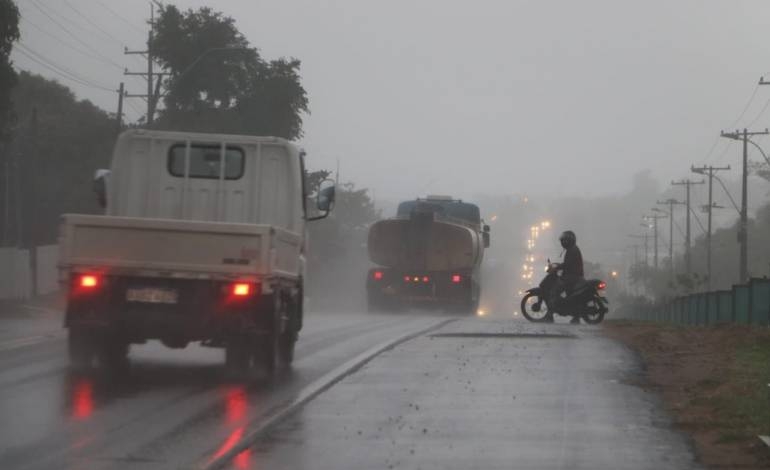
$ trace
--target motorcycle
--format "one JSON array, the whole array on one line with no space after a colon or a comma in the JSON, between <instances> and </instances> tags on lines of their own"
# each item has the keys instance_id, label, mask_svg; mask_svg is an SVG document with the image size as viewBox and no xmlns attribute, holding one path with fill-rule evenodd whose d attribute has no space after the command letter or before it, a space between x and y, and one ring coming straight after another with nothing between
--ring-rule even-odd
<instances>
[{"instance_id":1,"label":"motorcycle","mask_svg":"<svg viewBox=\"0 0 770 470\"><path fill-rule=\"evenodd\" d=\"M556 305L552 305L551 294L559 279L560 263L552 263L549 259L545 277L538 286L527 290L521 301L521 313L528 320L532 322L546 322L554 315L571 316L582 319L589 324L597 324L601 322L608 311L607 305L608 301L601 293L606 287L606 282L596 279L586 280L578 283L571 292L567 293L566 297L559 297Z\"/></svg>"}]
</instances>

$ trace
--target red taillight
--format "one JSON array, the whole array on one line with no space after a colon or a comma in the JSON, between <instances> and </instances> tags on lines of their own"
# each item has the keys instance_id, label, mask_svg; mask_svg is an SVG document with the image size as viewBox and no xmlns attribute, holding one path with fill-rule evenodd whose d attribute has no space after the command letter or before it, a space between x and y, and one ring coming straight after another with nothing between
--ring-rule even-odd
<instances>
[{"instance_id":1,"label":"red taillight","mask_svg":"<svg viewBox=\"0 0 770 470\"><path fill-rule=\"evenodd\" d=\"M410 282L411 280L412 279L408 276L404 276L404 281L406 282Z\"/></svg>"},{"instance_id":2,"label":"red taillight","mask_svg":"<svg viewBox=\"0 0 770 470\"><path fill-rule=\"evenodd\" d=\"M461 282L462 278L459 274L454 274L456 275L452 275L451 281L456 284Z\"/></svg>"},{"instance_id":3,"label":"red taillight","mask_svg":"<svg viewBox=\"0 0 770 470\"><path fill-rule=\"evenodd\" d=\"M232 294L237 297L245 297L251 295L252 291L252 285L247 283L235 283L232 288Z\"/></svg>"},{"instance_id":4,"label":"red taillight","mask_svg":"<svg viewBox=\"0 0 770 470\"><path fill-rule=\"evenodd\" d=\"M375 271L373 274L373 278L376 280L382 280L384 275L382 271Z\"/></svg>"},{"instance_id":5,"label":"red taillight","mask_svg":"<svg viewBox=\"0 0 770 470\"><path fill-rule=\"evenodd\" d=\"M422 279L422 280L424 283L428 283L430 279L429 278L428 276L424 276Z\"/></svg>"},{"instance_id":6,"label":"red taillight","mask_svg":"<svg viewBox=\"0 0 770 470\"><path fill-rule=\"evenodd\" d=\"M597 287L599 288L597 289L604 290L607 286L607 285L604 281L600 281Z\"/></svg>"},{"instance_id":7,"label":"red taillight","mask_svg":"<svg viewBox=\"0 0 770 470\"><path fill-rule=\"evenodd\" d=\"M79 279L79 286L83 288L89 288L89 289L98 287L100 283L99 277L94 275L82 275Z\"/></svg>"}]
</instances>

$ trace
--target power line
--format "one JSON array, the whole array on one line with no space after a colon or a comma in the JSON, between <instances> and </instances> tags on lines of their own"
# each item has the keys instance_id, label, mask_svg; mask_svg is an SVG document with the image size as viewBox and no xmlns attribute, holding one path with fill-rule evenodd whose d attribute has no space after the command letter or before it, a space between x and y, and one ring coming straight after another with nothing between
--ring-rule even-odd
<instances>
[{"instance_id":1,"label":"power line","mask_svg":"<svg viewBox=\"0 0 770 470\"><path fill-rule=\"evenodd\" d=\"M27 16L21 16L21 19L33 27L56 41L57 43L67 47L77 52L86 57L92 58L104 63L102 59L66 41L28 19ZM112 66L113 66L121 70L123 69L112 64L106 64Z\"/></svg>"},{"instance_id":2,"label":"power line","mask_svg":"<svg viewBox=\"0 0 770 470\"><path fill-rule=\"evenodd\" d=\"M123 46L128 43L117 38L112 34L101 27L90 19L70 2L69 0L64 0L64 4L76 13L76 14L90 25L100 32L107 38L112 40L119 45Z\"/></svg>"},{"instance_id":3,"label":"power line","mask_svg":"<svg viewBox=\"0 0 770 470\"><path fill-rule=\"evenodd\" d=\"M86 78L80 76L64 67L59 65L42 55L36 52L24 44L18 42L16 51L38 64L58 75L69 80L85 86L110 92L114 92L114 90L108 87L96 83Z\"/></svg>"},{"instance_id":4,"label":"power line","mask_svg":"<svg viewBox=\"0 0 770 470\"><path fill-rule=\"evenodd\" d=\"M689 179L678 181L672 181L671 184L675 186L685 186L686 194L685 204L687 208L686 213L685 251L685 259L686 273L691 275L691 212L692 214L691 205L691 187L694 185L705 184L705 181L696 182Z\"/></svg>"},{"instance_id":5,"label":"power line","mask_svg":"<svg viewBox=\"0 0 770 470\"><path fill-rule=\"evenodd\" d=\"M123 67L102 54L87 43L82 40L68 28L61 23L52 16L35 0L31 0L31 4L36 7L39 11L55 24L59 26L62 30L79 43L96 54L100 58L107 63L122 69Z\"/></svg>"},{"instance_id":6,"label":"power line","mask_svg":"<svg viewBox=\"0 0 770 470\"><path fill-rule=\"evenodd\" d=\"M757 115L746 127L753 127L755 123L759 120L770 105L770 99L769 97L760 111ZM733 126L735 125L731 126L729 127L735 127Z\"/></svg>"},{"instance_id":7,"label":"power line","mask_svg":"<svg viewBox=\"0 0 770 470\"><path fill-rule=\"evenodd\" d=\"M143 34L146 32L134 24L118 13L111 8L101 0L96 0L103 8L132 28L137 31Z\"/></svg>"},{"instance_id":8,"label":"power line","mask_svg":"<svg viewBox=\"0 0 770 470\"><path fill-rule=\"evenodd\" d=\"M759 88L759 84L760 83L756 84L752 93L741 113L729 127L735 127L743 117L749 108L753 101L756 95Z\"/></svg>"},{"instance_id":9,"label":"power line","mask_svg":"<svg viewBox=\"0 0 770 470\"><path fill-rule=\"evenodd\" d=\"M721 153L717 156L710 158L712 159L707 159L708 162L712 162L714 161L721 162L727 154L729 149L731 148L731 144L730 142L726 142L724 147Z\"/></svg>"}]
</instances>

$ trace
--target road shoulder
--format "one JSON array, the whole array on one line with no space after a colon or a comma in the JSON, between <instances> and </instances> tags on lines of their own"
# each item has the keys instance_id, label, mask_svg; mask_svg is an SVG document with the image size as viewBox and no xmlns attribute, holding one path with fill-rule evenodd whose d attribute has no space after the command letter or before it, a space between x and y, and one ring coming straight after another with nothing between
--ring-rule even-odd
<instances>
[{"instance_id":1,"label":"road shoulder","mask_svg":"<svg viewBox=\"0 0 770 470\"><path fill-rule=\"evenodd\" d=\"M488 469L605 469L698 468L685 437L674 431L654 395L625 382L639 365L634 355L618 343L603 337L595 327L572 327L568 325L534 325L520 322L467 319L453 323L436 332L418 337L381 354L276 426L251 448L251 460L266 468L355 469L359 468ZM235 463L234 468L251 468Z\"/></svg>"},{"instance_id":2,"label":"road shoulder","mask_svg":"<svg viewBox=\"0 0 770 470\"><path fill-rule=\"evenodd\" d=\"M699 460L706 466L714 468L770 468L770 452L756 435L770 433L770 378L770 332L766 329L736 326L700 327L688 327L660 324L616 321L605 323L604 332L608 337L618 340L639 354L645 365L645 372L639 385L660 394L667 409L674 416L677 427L691 435L695 444Z\"/></svg>"}]
</instances>

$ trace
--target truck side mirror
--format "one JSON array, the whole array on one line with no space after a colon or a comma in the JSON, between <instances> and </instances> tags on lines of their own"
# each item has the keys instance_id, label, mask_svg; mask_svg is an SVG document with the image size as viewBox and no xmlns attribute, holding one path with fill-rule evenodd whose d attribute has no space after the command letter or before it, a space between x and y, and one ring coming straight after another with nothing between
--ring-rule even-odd
<instances>
[{"instance_id":1,"label":"truck side mirror","mask_svg":"<svg viewBox=\"0 0 770 470\"><path fill-rule=\"evenodd\" d=\"M490 230L491 230L490 226L485 224L484 226L483 224L483 234L482 232L483 243L485 248L489 248L491 240L490 235Z\"/></svg>"},{"instance_id":2,"label":"truck side mirror","mask_svg":"<svg viewBox=\"0 0 770 470\"><path fill-rule=\"evenodd\" d=\"M318 216L307 219L310 221L323 219L329 215L334 206L336 198L336 189L333 182L330 180L325 180L320 185L316 197L316 205L318 209L322 214Z\"/></svg>"},{"instance_id":3,"label":"truck side mirror","mask_svg":"<svg viewBox=\"0 0 770 470\"><path fill-rule=\"evenodd\" d=\"M93 190L96 194L97 202L101 208L106 208L107 204L107 180L111 172L105 169L100 169L95 172L92 183Z\"/></svg>"}]
</instances>

